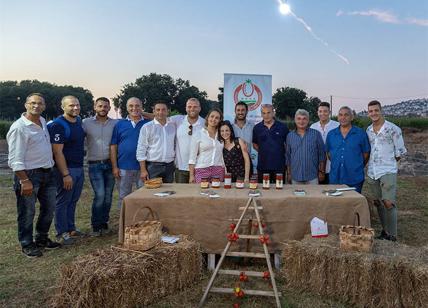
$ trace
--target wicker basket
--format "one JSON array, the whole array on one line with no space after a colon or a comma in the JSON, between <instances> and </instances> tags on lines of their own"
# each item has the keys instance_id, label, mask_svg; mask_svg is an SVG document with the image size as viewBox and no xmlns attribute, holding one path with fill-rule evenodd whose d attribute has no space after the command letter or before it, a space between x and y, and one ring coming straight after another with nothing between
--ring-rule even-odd
<instances>
[{"instance_id":1,"label":"wicker basket","mask_svg":"<svg viewBox=\"0 0 428 308\"><path fill-rule=\"evenodd\" d=\"M339 233L340 245L340 249L344 251L365 252L371 252L373 247L374 239L374 229L360 226L360 217L358 213L355 213L354 225L352 227L351 225L341 226ZM355 224L355 220L357 220L357 224Z\"/></svg>"},{"instance_id":2,"label":"wicker basket","mask_svg":"<svg viewBox=\"0 0 428 308\"><path fill-rule=\"evenodd\" d=\"M155 178L147 180L144 183L144 187L149 188L147 189L152 189L161 187L161 186L163 182L161 177L157 177L159 178Z\"/></svg>"},{"instance_id":3,"label":"wicker basket","mask_svg":"<svg viewBox=\"0 0 428 308\"><path fill-rule=\"evenodd\" d=\"M156 220L153 212L150 207L145 206L136 211L134 215L133 221L135 221L136 216L141 210L146 208L148 209L153 220L145 221L141 221L134 224L125 228L123 247L127 249L142 251L148 250L160 243L162 234L162 226L160 221Z\"/></svg>"}]
</instances>

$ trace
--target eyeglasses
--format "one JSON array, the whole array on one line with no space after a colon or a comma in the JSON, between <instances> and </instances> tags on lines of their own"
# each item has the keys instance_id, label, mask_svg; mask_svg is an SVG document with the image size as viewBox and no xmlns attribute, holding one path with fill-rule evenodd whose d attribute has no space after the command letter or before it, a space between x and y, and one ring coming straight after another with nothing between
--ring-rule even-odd
<instances>
[{"instance_id":1,"label":"eyeglasses","mask_svg":"<svg viewBox=\"0 0 428 308\"><path fill-rule=\"evenodd\" d=\"M193 125L189 125L188 135L191 136L192 136L193 130Z\"/></svg>"}]
</instances>

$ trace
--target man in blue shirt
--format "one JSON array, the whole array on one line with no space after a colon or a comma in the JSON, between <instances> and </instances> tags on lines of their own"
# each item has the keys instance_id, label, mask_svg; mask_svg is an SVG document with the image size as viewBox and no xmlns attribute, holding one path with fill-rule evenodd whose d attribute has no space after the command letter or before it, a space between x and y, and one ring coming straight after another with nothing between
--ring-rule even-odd
<instances>
[{"instance_id":1,"label":"man in blue shirt","mask_svg":"<svg viewBox=\"0 0 428 308\"><path fill-rule=\"evenodd\" d=\"M326 148L327 154L331 162L330 179L330 184L345 184L351 187L355 187L360 194L364 181L364 167L368 161L370 153L370 144L366 133L361 129L352 125L353 115L351 108L345 106L339 109L338 120L341 125L328 133L326 143Z\"/></svg>"},{"instance_id":2,"label":"man in blue shirt","mask_svg":"<svg viewBox=\"0 0 428 308\"><path fill-rule=\"evenodd\" d=\"M136 150L141 127L149 121L144 119L142 116L143 109L141 100L135 97L130 97L127 102L127 110L128 114L127 118L119 121L114 128L110 148L110 157L112 165L113 174L116 179L119 192L119 199L118 206L121 207L123 198L132 192L132 189L134 182L137 188L140 188L143 184L140 178L140 165L136 157Z\"/></svg>"},{"instance_id":3,"label":"man in blue shirt","mask_svg":"<svg viewBox=\"0 0 428 308\"><path fill-rule=\"evenodd\" d=\"M286 151L287 157L287 168L288 182L294 184L317 184L324 179L325 171L325 163L326 157L324 147L324 143L321 134L316 130L308 127L309 121L309 112L303 109L298 109L295 114L295 118L296 130L290 132L287 137L287 147Z\"/></svg>"},{"instance_id":4,"label":"man in blue shirt","mask_svg":"<svg viewBox=\"0 0 428 308\"><path fill-rule=\"evenodd\" d=\"M275 181L277 173L285 174L285 154L286 138L289 131L286 125L276 120L275 121L273 106L268 104L261 107L261 114L263 119L264 120L254 126L253 133L253 146L256 151L258 151L258 162L257 166L258 176L258 181L262 183L263 173L269 173L271 182Z\"/></svg>"},{"instance_id":5,"label":"man in blue shirt","mask_svg":"<svg viewBox=\"0 0 428 308\"><path fill-rule=\"evenodd\" d=\"M75 227L75 215L76 205L80 197L83 188L84 176L83 166L84 150L84 141L85 135L79 115L80 113L80 104L78 99L73 96L66 96L61 99L61 104L64 114L53 121L49 126L49 130L58 178L55 215L55 225L58 237L66 246L74 243L73 237L84 235Z\"/></svg>"}]
</instances>

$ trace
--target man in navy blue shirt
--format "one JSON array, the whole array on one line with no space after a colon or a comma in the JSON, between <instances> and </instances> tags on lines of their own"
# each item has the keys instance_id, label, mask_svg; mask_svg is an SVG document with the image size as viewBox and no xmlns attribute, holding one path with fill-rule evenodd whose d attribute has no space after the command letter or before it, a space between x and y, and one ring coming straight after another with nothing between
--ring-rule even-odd
<instances>
[{"instance_id":1,"label":"man in navy blue shirt","mask_svg":"<svg viewBox=\"0 0 428 308\"><path fill-rule=\"evenodd\" d=\"M139 189L143 184L140 178L140 165L136 157L136 150L141 127L149 121L144 119L142 115L143 112L141 100L135 97L130 97L127 102L127 109L128 115L126 119L121 119L116 125L113 131L110 149L110 157L112 165L113 174L116 179L119 192L119 199L118 206L121 207L123 198L132 192L133 183Z\"/></svg>"},{"instance_id":2,"label":"man in navy blue shirt","mask_svg":"<svg viewBox=\"0 0 428 308\"><path fill-rule=\"evenodd\" d=\"M258 177L258 181L262 183L263 173L269 173L271 182L275 181L277 172L285 175L285 170L286 166L285 161L285 156L286 138L289 131L286 125L276 120L275 121L273 106L269 104L261 106L261 114L263 119L264 120L254 126L253 133L253 146L256 151L258 151L258 162L257 167Z\"/></svg>"},{"instance_id":3,"label":"man in navy blue shirt","mask_svg":"<svg viewBox=\"0 0 428 308\"><path fill-rule=\"evenodd\" d=\"M364 167L368 161L370 153L370 144L367 135L364 130L352 125L353 115L351 108L345 106L339 109L338 118L340 126L330 131L327 136L326 145L327 155L331 161L330 180L330 184L345 184L351 187L355 187L360 194L364 181Z\"/></svg>"},{"instance_id":4,"label":"man in navy blue shirt","mask_svg":"<svg viewBox=\"0 0 428 308\"><path fill-rule=\"evenodd\" d=\"M49 130L58 178L55 215L55 225L58 239L65 245L73 244L73 238L84 235L75 227L75 215L76 205L80 197L82 191L84 179L83 163L84 153L84 141L85 135L79 115L80 113L80 104L78 99L73 96L66 96L61 99L61 104L64 114L53 121L49 126Z\"/></svg>"}]
</instances>

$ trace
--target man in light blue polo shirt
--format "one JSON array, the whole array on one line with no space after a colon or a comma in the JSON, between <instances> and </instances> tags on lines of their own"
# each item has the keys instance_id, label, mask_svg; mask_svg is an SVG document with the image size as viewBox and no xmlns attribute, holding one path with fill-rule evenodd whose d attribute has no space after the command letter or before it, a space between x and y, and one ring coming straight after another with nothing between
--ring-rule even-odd
<instances>
[{"instance_id":1,"label":"man in light blue polo shirt","mask_svg":"<svg viewBox=\"0 0 428 308\"><path fill-rule=\"evenodd\" d=\"M141 100L135 97L128 98L127 105L128 117L119 121L114 128L110 148L110 157L112 165L113 174L116 179L119 192L119 197L118 206L121 207L123 198L132 192L132 189L134 182L137 188L140 188L143 184L140 178L140 165L136 158L136 150L141 127L149 121L144 119L142 116L143 109Z\"/></svg>"},{"instance_id":2,"label":"man in light blue polo shirt","mask_svg":"<svg viewBox=\"0 0 428 308\"><path fill-rule=\"evenodd\" d=\"M345 184L351 187L355 187L357 192L361 193L362 188L364 181L364 167L368 161L370 153L370 144L366 133L361 129L352 125L353 115L352 110L348 107L344 106L339 109L338 120L341 125L328 133L326 143L326 148L327 154L331 162L330 179L330 184Z\"/></svg>"}]
</instances>

